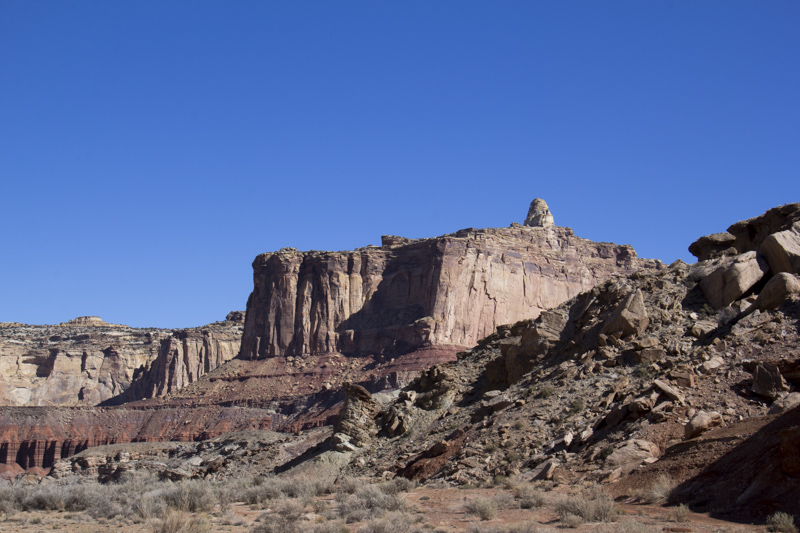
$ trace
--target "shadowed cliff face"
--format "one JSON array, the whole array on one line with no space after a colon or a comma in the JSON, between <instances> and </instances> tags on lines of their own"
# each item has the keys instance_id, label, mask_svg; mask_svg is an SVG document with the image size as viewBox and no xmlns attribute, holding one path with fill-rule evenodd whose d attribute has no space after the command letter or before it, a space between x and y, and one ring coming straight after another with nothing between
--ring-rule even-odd
<instances>
[{"instance_id":1,"label":"shadowed cliff face","mask_svg":"<svg viewBox=\"0 0 800 533\"><path fill-rule=\"evenodd\" d=\"M654 266L656 262L638 259L630 246L594 242L576 237L568 227L513 227L481 230L468 229L440 237L416 240L384 237L384 246L363 248L347 252L299 252L291 248L258 256L254 262L254 289L248 300L246 322L240 357L250 360L276 356L339 353L350 355L403 353L425 345L471 345L494 330L499 325L537 316L543 310L555 306L612 276L626 274L643 267Z\"/></svg>"}]
</instances>

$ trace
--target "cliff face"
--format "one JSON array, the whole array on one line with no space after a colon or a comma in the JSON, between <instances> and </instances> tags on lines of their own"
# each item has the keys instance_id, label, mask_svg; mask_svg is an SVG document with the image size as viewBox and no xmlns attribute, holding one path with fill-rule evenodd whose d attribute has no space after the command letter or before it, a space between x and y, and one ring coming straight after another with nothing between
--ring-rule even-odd
<instances>
[{"instance_id":1,"label":"cliff face","mask_svg":"<svg viewBox=\"0 0 800 533\"><path fill-rule=\"evenodd\" d=\"M395 355L426 345L472 345L500 325L538 316L542 310L553 307L610 277L627 274L643 267L655 267L656 262L638 259L631 246L592 242L575 236L569 227L529 227L516 224L509 228L479 230L469 229L435 238L415 240L384 236L383 246L363 248L346 252L299 252L292 248L257 256L254 262L254 289L249 298L240 357L248 359L332 353L351 355L380 354Z\"/></svg>"},{"instance_id":2,"label":"cliff face","mask_svg":"<svg viewBox=\"0 0 800 533\"><path fill-rule=\"evenodd\" d=\"M238 351L242 328L241 314L232 313L229 320L198 328L182 330L140 329L106 323L94 317L84 317L63 324L50 326L34 326L15 323L0 323L0 406L95 405L116 398L136 399L164 395L188 383L235 356Z\"/></svg>"}]
</instances>

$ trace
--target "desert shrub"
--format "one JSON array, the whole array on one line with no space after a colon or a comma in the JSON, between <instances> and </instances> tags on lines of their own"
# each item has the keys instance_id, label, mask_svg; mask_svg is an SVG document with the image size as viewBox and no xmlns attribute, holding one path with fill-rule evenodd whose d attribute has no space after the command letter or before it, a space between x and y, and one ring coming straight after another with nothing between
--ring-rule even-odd
<instances>
[{"instance_id":1,"label":"desert shrub","mask_svg":"<svg viewBox=\"0 0 800 533\"><path fill-rule=\"evenodd\" d=\"M413 520L408 514L401 512L393 512L381 518L373 519L366 523L365 525L358 529L358 533L394 533L400 531L411 531Z\"/></svg>"},{"instance_id":2,"label":"desert shrub","mask_svg":"<svg viewBox=\"0 0 800 533\"><path fill-rule=\"evenodd\" d=\"M182 511L168 510L161 519L151 521L150 526L153 533L209 533L212 529L212 525L209 519L203 515L193 515Z\"/></svg>"},{"instance_id":3,"label":"desert shrub","mask_svg":"<svg viewBox=\"0 0 800 533\"><path fill-rule=\"evenodd\" d=\"M496 486L499 485L504 485L509 481L507 476L500 474L498 474L492 477L492 484Z\"/></svg>"},{"instance_id":4,"label":"desert shrub","mask_svg":"<svg viewBox=\"0 0 800 533\"><path fill-rule=\"evenodd\" d=\"M495 495L494 501L499 509L506 509L519 508L519 505L513 495L507 492L502 492Z\"/></svg>"},{"instance_id":5,"label":"desert shrub","mask_svg":"<svg viewBox=\"0 0 800 533\"><path fill-rule=\"evenodd\" d=\"M604 447L603 448L599 453L597 457L598 457L599 460L603 460L603 461L609 457L614 451L614 446L609 444Z\"/></svg>"},{"instance_id":6,"label":"desert shrub","mask_svg":"<svg viewBox=\"0 0 800 533\"><path fill-rule=\"evenodd\" d=\"M414 489L416 486L416 482L403 477L399 476L393 479L388 483L393 487L391 491L384 489L384 492L392 493L397 494L403 492L407 492Z\"/></svg>"},{"instance_id":7,"label":"desert shrub","mask_svg":"<svg viewBox=\"0 0 800 533\"><path fill-rule=\"evenodd\" d=\"M323 500L312 500L311 504L313 511L317 514L321 514L327 510L327 505L325 501Z\"/></svg>"},{"instance_id":8,"label":"desert shrub","mask_svg":"<svg viewBox=\"0 0 800 533\"><path fill-rule=\"evenodd\" d=\"M354 494L357 490L357 489L364 484L359 480L353 477L348 476L344 476L338 479L337 479L334 485L335 491L337 493Z\"/></svg>"},{"instance_id":9,"label":"desert shrub","mask_svg":"<svg viewBox=\"0 0 800 533\"><path fill-rule=\"evenodd\" d=\"M157 490L135 495L131 502L134 513L145 520L151 520L161 516L166 512L167 506L161 497L160 492Z\"/></svg>"},{"instance_id":10,"label":"desert shrub","mask_svg":"<svg viewBox=\"0 0 800 533\"><path fill-rule=\"evenodd\" d=\"M282 499L275 502L273 506L273 511L288 521L293 522L298 520L304 511L304 505L299 501L295 499Z\"/></svg>"},{"instance_id":11,"label":"desert shrub","mask_svg":"<svg viewBox=\"0 0 800 533\"><path fill-rule=\"evenodd\" d=\"M545 498L541 491L529 485L519 485L513 488L514 495L519 501L520 508L525 509L529 509L538 508L544 505L545 501Z\"/></svg>"},{"instance_id":12,"label":"desert shrub","mask_svg":"<svg viewBox=\"0 0 800 533\"><path fill-rule=\"evenodd\" d=\"M477 516L482 520L490 520L496 516L497 512L497 505L493 500L482 498L477 498L466 502L463 509L469 514Z\"/></svg>"},{"instance_id":13,"label":"desert shrub","mask_svg":"<svg viewBox=\"0 0 800 533\"><path fill-rule=\"evenodd\" d=\"M688 520L689 508L684 504L680 504L672 509L673 515L676 522L685 522Z\"/></svg>"},{"instance_id":14,"label":"desert shrub","mask_svg":"<svg viewBox=\"0 0 800 533\"><path fill-rule=\"evenodd\" d=\"M321 523L313 524L307 527L304 531L304 533L350 533L350 531L343 523L339 522L327 522Z\"/></svg>"},{"instance_id":15,"label":"desert shrub","mask_svg":"<svg viewBox=\"0 0 800 533\"><path fill-rule=\"evenodd\" d=\"M523 456L520 452L514 451L510 451L506 453L506 460L510 462L520 461L523 457Z\"/></svg>"},{"instance_id":16,"label":"desert shrub","mask_svg":"<svg viewBox=\"0 0 800 533\"><path fill-rule=\"evenodd\" d=\"M167 506L177 510L191 512L206 512L212 510L215 503L212 492L208 490L209 488L206 482L198 480L191 480L173 484L162 491L162 496Z\"/></svg>"},{"instance_id":17,"label":"desert shrub","mask_svg":"<svg viewBox=\"0 0 800 533\"><path fill-rule=\"evenodd\" d=\"M657 530L645 524L633 521L616 523L612 526L600 526L594 530L594 533L656 533Z\"/></svg>"},{"instance_id":18,"label":"desert shrub","mask_svg":"<svg viewBox=\"0 0 800 533\"><path fill-rule=\"evenodd\" d=\"M567 415L573 415L579 413L585 409L585 404L584 400L579 398L572 401L568 410Z\"/></svg>"},{"instance_id":19,"label":"desert shrub","mask_svg":"<svg viewBox=\"0 0 800 533\"><path fill-rule=\"evenodd\" d=\"M283 494L279 485L274 479L265 480L262 478L255 478L253 484L245 489L241 499L246 503L252 505L257 504L261 504L267 501L279 498Z\"/></svg>"},{"instance_id":20,"label":"desert shrub","mask_svg":"<svg viewBox=\"0 0 800 533\"><path fill-rule=\"evenodd\" d=\"M771 531L782 533L797 533L798 530L794 523L794 519L792 515L784 512L777 512L767 517L767 525Z\"/></svg>"},{"instance_id":21,"label":"desert shrub","mask_svg":"<svg viewBox=\"0 0 800 533\"><path fill-rule=\"evenodd\" d=\"M555 394L555 390L553 387L549 386L543 386L539 391L537 395L538 398L545 399L549 398Z\"/></svg>"},{"instance_id":22,"label":"desert shrub","mask_svg":"<svg viewBox=\"0 0 800 533\"><path fill-rule=\"evenodd\" d=\"M251 533L300 533L300 530L296 522L287 520L281 517L275 517L262 522L251 529Z\"/></svg>"},{"instance_id":23,"label":"desert shrub","mask_svg":"<svg viewBox=\"0 0 800 533\"><path fill-rule=\"evenodd\" d=\"M591 489L581 494L563 497L556 501L555 509L563 523L569 527L576 527L567 525L569 523L574 523L578 517L583 522L612 522L616 520L620 512L616 505L610 497L598 490L591 490Z\"/></svg>"},{"instance_id":24,"label":"desert shrub","mask_svg":"<svg viewBox=\"0 0 800 533\"><path fill-rule=\"evenodd\" d=\"M647 504L659 503L667 501L669 498L676 485L675 481L670 477L666 475L660 475L648 488L641 493L637 495L638 499Z\"/></svg>"}]
</instances>

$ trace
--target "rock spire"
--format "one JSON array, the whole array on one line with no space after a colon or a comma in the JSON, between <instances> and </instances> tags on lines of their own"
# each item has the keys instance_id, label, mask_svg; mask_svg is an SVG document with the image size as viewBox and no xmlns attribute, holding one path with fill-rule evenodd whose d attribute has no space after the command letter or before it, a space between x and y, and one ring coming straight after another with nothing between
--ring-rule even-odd
<instances>
[{"instance_id":1,"label":"rock spire","mask_svg":"<svg viewBox=\"0 0 800 533\"><path fill-rule=\"evenodd\" d=\"M547 204L543 199L535 198L530 205L528 213L524 223L525 226L534 227L550 227L554 226L554 219Z\"/></svg>"}]
</instances>

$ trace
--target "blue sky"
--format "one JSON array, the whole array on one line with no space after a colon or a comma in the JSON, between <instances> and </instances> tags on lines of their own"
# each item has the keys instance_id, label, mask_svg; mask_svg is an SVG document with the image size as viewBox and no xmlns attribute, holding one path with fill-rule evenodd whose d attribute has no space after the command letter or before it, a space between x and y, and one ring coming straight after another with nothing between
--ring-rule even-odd
<instances>
[{"instance_id":1,"label":"blue sky","mask_svg":"<svg viewBox=\"0 0 800 533\"><path fill-rule=\"evenodd\" d=\"M0 321L55 323L85 314L135 326L188 327L222 319L229 310L243 309L252 286L251 262L257 254L285 247L338 250L379 243L382 233L424 238L468 227L496 227L522 221L534 196L547 199L558 225L573 227L578 236L633 245L642 257L693 260L685 249L696 238L783 203L800 202L800 3L740 1L335 2L83 1L1 0L0 9Z\"/></svg>"}]
</instances>

